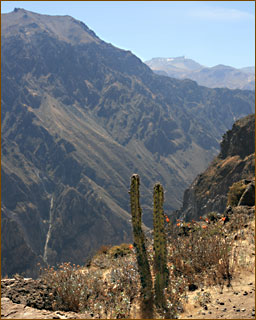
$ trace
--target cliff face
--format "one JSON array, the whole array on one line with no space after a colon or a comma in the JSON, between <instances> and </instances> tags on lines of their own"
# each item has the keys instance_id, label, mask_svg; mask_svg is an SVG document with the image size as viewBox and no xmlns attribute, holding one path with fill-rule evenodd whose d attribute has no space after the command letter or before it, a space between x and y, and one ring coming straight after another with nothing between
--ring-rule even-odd
<instances>
[{"instance_id":1,"label":"cliff face","mask_svg":"<svg viewBox=\"0 0 256 320\"><path fill-rule=\"evenodd\" d=\"M255 176L255 115L250 115L235 122L231 130L228 130L224 135L221 144L221 150L219 154L202 174L199 174L190 187L184 192L183 205L181 209L177 211L178 215L186 220L197 219L201 216L212 211L223 213L226 207L227 201L227 195L229 188L233 183L243 179L252 180Z\"/></svg>"},{"instance_id":2,"label":"cliff face","mask_svg":"<svg viewBox=\"0 0 256 320\"><path fill-rule=\"evenodd\" d=\"M2 140L2 273L10 275L16 272L21 272L30 277L38 261L53 264L69 260L73 263L83 264L89 255L103 244L118 244L122 242L132 241L131 233L128 192L130 177L134 172L141 176L141 192L144 223L149 227L152 222L151 202L153 185L157 181L161 182L166 191L165 209L170 212L180 206L183 192L198 172L205 167L217 152L221 136L232 124L234 120L253 112L255 95L249 91L204 88L189 80L182 81L155 75L151 70L129 51L121 50L101 40L83 23L68 16L46 16L19 9L2 15L1 52L2 81L1 102ZM12 239L23 254L16 256Z\"/></svg>"}]
</instances>

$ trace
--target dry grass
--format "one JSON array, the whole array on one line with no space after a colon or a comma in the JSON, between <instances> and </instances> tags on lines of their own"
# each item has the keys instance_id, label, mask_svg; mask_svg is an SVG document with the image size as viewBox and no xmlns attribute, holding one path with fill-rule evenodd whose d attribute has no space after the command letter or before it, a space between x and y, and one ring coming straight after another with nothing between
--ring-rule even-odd
<instances>
[{"instance_id":1,"label":"dry grass","mask_svg":"<svg viewBox=\"0 0 256 320\"><path fill-rule=\"evenodd\" d=\"M181 221L166 222L166 231L168 242L168 265L170 273L169 285L165 293L167 305L170 311L171 318L176 318L182 310L189 291L192 287L205 288L216 285L222 290L225 285L232 286L232 281L241 268L249 270L254 262L247 259L248 253L246 249L251 250L254 246L254 224L251 217L242 212L233 215L227 223L224 219L212 220L211 215L198 222L185 223ZM82 267L65 263L56 268L49 268L43 272L42 276L55 291L54 309L74 311L78 312L87 311L95 318L140 318L139 310L140 282L135 252L130 243L113 247L103 246L92 259L90 267ZM152 274L154 278L153 267L153 251L152 240L148 239L147 246ZM204 304L206 299L211 297L202 294L196 298L199 305ZM165 313L155 309L155 318L166 318Z\"/></svg>"},{"instance_id":2,"label":"dry grass","mask_svg":"<svg viewBox=\"0 0 256 320\"><path fill-rule=\"evenodd\" d=\"M168 238L170 244L169 247L169 262L173 268L173 274L178 278L182 276L186 281L187 285L191 288L192 286L203 287L206 285L218 285L223 286L226 282L229 286L231 280L234 267L234 264L230 262L235 260L231 258L232 250L231 250L233 241L231 236L227 234L223 221L221 220L215 223L206 218L204 221L200 222L183 223L179 222L173 226L169 226L169 232L170 234ZM177 234L181 235L177 238ZM183 234L179 231L182 230Z\"/></svg>"}]
</instances>

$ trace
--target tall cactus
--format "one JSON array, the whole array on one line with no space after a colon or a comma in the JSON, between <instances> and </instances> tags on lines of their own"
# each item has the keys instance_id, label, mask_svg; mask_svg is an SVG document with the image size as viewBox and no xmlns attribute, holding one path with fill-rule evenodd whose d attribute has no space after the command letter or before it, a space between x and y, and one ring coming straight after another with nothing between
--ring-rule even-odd
<instances>
[{"instance_id":1,"label":"tall cactus","mask_svg":"<svg viewBox=\"0 0 256 320\"><path fill-rule=\"evenodd\" d=\"M156 183L154 187L154 192L153 196L154 202L153 216L154 234L154 261L155 281L154 285L155 293L155 306L162 309L166 309L166 304L165 300L164 289L168 286L168 282L169 274L167 266L167 259L166 236L164 230L164 212L163 210L164 194L162 185L160 183Z\"/></svg>"},{"instance_id":2,"label":"tall cactus","mask_svg":"<svg viewBox=\"0 0 256 320\"><path fill-rule=\"evenodd\" d=\"M139 191L140 180L138 175L134 174L131 178L130 195L134 243L136 249L136 253L139 273L140 273L142 302L142 318L153 318L153 302L158 309L165 312L165 317L169 318L169 311L167 307L164 290L168 285L169 274L167 266L167 258L166 237L164 229L164 213L163 209L164 195L163 187L160 183L156 183L154 187L153 199L154 199L153 217L154 231L154 266L155 280L154 284L155 296L155 300L153 301L152 284L150 269L145 243L145 237L141 225L142 224L141 220L142 212L139 200L140 196Z\"/></svg>"},{"instance_id":3,"label":"tall cactus","mask_svg":"<svg viewBox=\"0 0 256 320\"><path fill-rule=\"evenodd\" d=\"M140 205L139 196L140 198L139 188L140 182L139 175L135 174L131 176L130 195L130 200L132 219L133 231L134 241L134 245L136 249L136 254L141 283L141 289L142 303L141 308L142 314L142 318L153 318L153 303L152 282L150 268L146 249L145 244L145 237L142 228L142 224L141 220L142 212Z\"/></svg>"}]
</instances>

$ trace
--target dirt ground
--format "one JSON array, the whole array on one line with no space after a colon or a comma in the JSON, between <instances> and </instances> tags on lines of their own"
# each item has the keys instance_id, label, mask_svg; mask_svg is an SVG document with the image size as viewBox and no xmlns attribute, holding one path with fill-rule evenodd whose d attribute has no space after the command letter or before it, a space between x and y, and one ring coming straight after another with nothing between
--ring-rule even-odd
<instances>
[{"instance_id":1,"label":"dirt ground","mask_svg":"<svg viewBox=\"0 0 256 320\"><path fill-rule=\"evenodd\" d=\"M184 306L184 312L179 315L180 320L181 319L251 319L255 318L255 237L255 222L254 220L249 223L248 227L244 229L234 244L233 250L237 249L237 258L239 262L234 272L234 278L231 282L231 287L224 287L222 293L220 287L214 287L204 288L202 292L200 289L189 294L188 301Z\"/></svg>"},{"instance_id":2,"label":"dirt ground","mask_svg":"<svg viewBox=\"0 0 256 320\"><path fill-rule=\"evenodd\" d=\"M241 275L241 277L233 281L231 288L224 287L222 294L220 288L210 288L204 291L198 290L190 294L188 303L184 307L185 312L180 314L179 318L183 319L250 319L255 318L255 272L248 272L248 273ZM210 293L210 295L207 302L202 305L198 304L198 296L204 297L202 293ZM208 294L205 295L208 297Z\"/></svg>"},{"instance_id":3,"label":"dirt ground","mask_svg":"<svg viewBox=\"0 0 256 320\"><path fill-rule=\"evenodd\" d=\"M184 312L180 314L179 319L186 319L251 319L255 318L255 272L248 272L245 274L241 275L241 277L233 281L232 287L225 287L222 293L220 293L220 288L212 288L202 291L200 289L189 294L189 301L184 307ZM6 297L1 298L1 318L4 319L87 319L91 318L90 314L79 314L72 312L42 310L30 307L18 300L16 304ZM199 296L208 296L208 292L210 295L207 302L201 306L195 298Z\"/></svg>"}]
</instances>

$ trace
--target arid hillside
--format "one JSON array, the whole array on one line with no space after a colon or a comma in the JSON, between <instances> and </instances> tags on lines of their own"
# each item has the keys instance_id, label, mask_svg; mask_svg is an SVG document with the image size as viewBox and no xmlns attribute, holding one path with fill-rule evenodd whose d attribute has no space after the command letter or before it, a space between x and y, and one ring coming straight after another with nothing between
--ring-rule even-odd
<instances>
[{"instance_id":1,"label":"arid hillside","mask_svg":"<svg viewBox=\"0 0 256 320\"><path fill-rule=\"evenodd\" d=\"M148 228L152 227L151 202L152 187L156 181L161 182L166 190L165 205L167 213L181 207L183 192L199 172L204 170L219 150L219 142L224 132L231 128L234 121L254 112L255 92L242 90L212 89L200 86L190 80L178 80L156 75L139 59L129 51L122 50L102 40L82 22L68 16L53 16L37 14L20 8L1 16L1 63L2 79L1 83L2 159L2 220L2 276L18 273L35 278L38 274L37 263L53 265L68 261L77 264L84 264L93 253L104 244L113 245L132 241L128 192L130 176L135 172L141 176L143 197L144 223Z\"/></svg>"}]
</instances>

